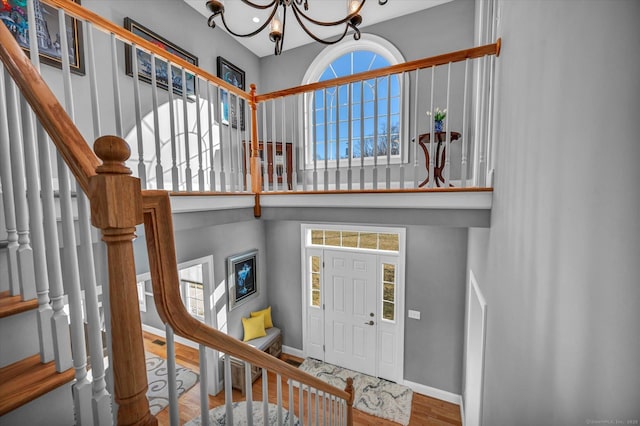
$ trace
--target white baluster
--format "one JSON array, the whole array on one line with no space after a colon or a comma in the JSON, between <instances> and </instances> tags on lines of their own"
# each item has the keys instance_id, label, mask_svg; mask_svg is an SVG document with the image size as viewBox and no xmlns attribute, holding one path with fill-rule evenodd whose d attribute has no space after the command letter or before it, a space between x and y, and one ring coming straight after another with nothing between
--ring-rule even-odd
<instances>
[{"instance_id":1,"label":"white baluster","mask_svg":"<svg viewBox=\"0 0 640 426\"><path fill-rule=\"evenodd\" d=\"M219 138L220 172L220 191L225 193L226 189L226 181L225 168L224 155L223 126L223 116L222 93L223 88L217 87L217 101Z\"/></svg>"},{"instance_id":2,"label":"white baluster","mask_svg":"<svg viewBox=\"0 0 640 426\"><path fill-rule=\"evenodd\" d=\"M201 192L205 190L203 163L202 131L201 123L200 102L200 78L194 75L194 87L196 98L196 120L197 138L198 160L198 188Z\"/></svg>"},{"instance_id":3,"label":"white baluster","mask_svg":"<svg viewBox=\"0 0 640 426\"><path fill-rule=\"evenodd\" d=\"M111 53L112 75L113 93L114 97L115 119L115 131L117 136L122 137L124 136L123 132L122 117L121 98L119 78L120 70L118 66L118 57L119 53L117 47L116 36L112 32L111 37Z\"/></svg>"},{"instance_id":4,"label":"white baluster","mask_svg":"<svg viewBox=\"0 0 640 426\"><path fill-rule=\"evenodd\" d=\"M253 422L253 418L252 395L252 367L250 363L245 361L244 364L245 393L246 411L247 424L252 426Z\"/></svg>"},{"instance_id":5,"label":"white baluster","mask_svg":"<svg viewBox=\"0 0 640 426\"><path fill-rule=\"evenodd\" d=\"M313 138L312 143L313 149L312 153L313 163L313 191L317 191L318 189L317 154L317 126L318 124L316 120L317 118L317 112L316 101L317 91L314 91L312 95L313 95L312 106L313 114L312 118L313 124ZM326 135L326 128L325 133Z\"/></svg>"},{"instance_id":6,"label":"white baluster","mask_svg":"<svg viewBox=\"0 0 640 426\"><path fill-rule=\"evenodd\" d=\"M265 102L262 109L263 115L263 140L261 160L263 177L263 190L268 192L269 188L268 163L268 147L269 139L267 131L267 117L266 113L268 104Z\"/></svg>"},{"instance_id":7,"label":"white baluster","mask_svg":"<svg viewBox=\"0 0 640 426\"><path fill-rule=\"evenodd\" d=\"M60 191L60 203L63 234L63 241L68 269L68 287L69 308L71 323L72 350L76 381L73 386L74 405L77 423L81 425L94 425L91 398L90 384L87 377L86 345L84 335L84 322L82 310L81 290L74 223L71 195L71 184L68 170L62 158L58 155L58 171ZM74 114L69 62L68 55L62 54L62 70L65 99L65 107L70 118L74 121ZM58 23L62 34L66 34L65 12L59 8L58 15ZM67 37L61 37L61 52L68 52Z\"/></svg>"},{"instance_id":8,"label":"white baluster","mask_svg":"<svg viewBox=\"0 0 640 426\"><path fill-rule=\"evenodd\" d=\"M293 394L293 388L291 379L288 379L287 383L288 385L289 397L289 401L288 405L289 409L289 425L292 426L294 425L295 408Z\"/></svg>"},{"instance_id":9,"label":"white baluster","mask_svg":"<svg viewBox=\"0 0 640 426\"><path fill-rule=\"evenodd\" d=\"M447 114L445 117L444 127L445 135L445 148L446 152L445 156L444 173L445 171L444 183L444 187L447 188L449 187L450 174L450 169L451 133L449 127L449 122L451 113L450 106L450 93L451 71L451 62L449 62L447 72L447 84L446 107Z\"/></svg>"},{"instance_id":10,"label":"white baluster","mask_svg":"<svg viewBox=\"0 0 640 426\"><path fill-rule=\"evenodd\" d=\"M400 121L398 124L398 133L399 135L398 140L398 144L399 151L397 152L403 156L400 157L399 176L399 184L400 189L404 189L405 185L405 169L404 156L403 151L400 145L401 141L400 137L404 137L404 127ZM401 72L401 79L398 83L403 87L408 86L409 82L409 78L405 74L405 72ZM408 100L406 104L403 102L400 106L402 113L409 115L409 111L405 110L404 106L408 104Z\"/></svg>"},{"instance_id":11,"label":"white baluster","mask_svg":"<svg viewBox=\"0 0 640 426\"><path fill-rule=\"evenodd\" d=\"M10 150L12 179L14 186L13 190L16 213L17 232L18 236L17 262L20 292L24 301L36 298L33 256L28 225L29 214L26 195L25 178L25 171L22 148L22 134L20 126L20 119L16 86L5 68L6 107L9 126L9 141L14 141L9 144Z\"/></svg>"},{"instance_id":12,"label":"white baluster","mask_svg":"<svg viewBox=\"0 0 640 426\"><path fill-rule=\"evenodd\" d=\"M156 163L155 169L156 181L156 189L164 189L164 175L161 157L161 146L159 124L159 114L158 109L159 105L158 100L157 81L157 77L156 73L157 71L156 58L155 54L151 54L151 77L152 109L154 120L154 140Z\"/></svg>"},{"instance_id":13,"label":"white baluster","mask_svg":"<svg viewBox=\"0 0 640 426\"><path fill-rule=\"evenodd\" d=\"M277 190L278 182L277 176L276 155L277 151L276 144L277 135L276 128L276 116L277 112L275 99L271 100L272 114L272 121L271 142L272 146L271 155L270 161L272 165L271 178L272 185L271 186L271 190L273 191Z\"/></svg>"},{"instance_id":14,"label":"white baluster","mask_svg":"<svg viewBox=\"0 0 640 426\"><path fill-rule=\"evenodd\" d=\"M360 171L359 175L360 183L360 189L363 190L365 183L365 170L364 166L365 156L365 128L364 121L365 123L364 106L364 88L365 82L361 80L360 87L360 151Z\"/></svg>"},{"instance_id":15,"label":"white baluster","mask_svg":"<svg viewBox=\"0 0 640 426\"><path fill-rule=\"evenodd\" d=\"M236 140L237 164L236 180L237 184L237 191L241 193L244 189L244 171L246 167L244 160L242 137L242 126L241 119L244 115L240 109L241 104L239 96L235 96L235 101L236 105L235 109L236 113L236 117L235 117L237 125L235 132Z\"/></svg>"},{"instance_id":16,"label":"white baluster","mask_svg":"<svg viewBox=\"0 0 640 426\"><path fill-rule=\"evenodd\" d=\"M199 354L200 376L200 410L202 422L201 423L202 426L209 426L208 405L208 393L207 389L208 377L208 367L206 353L207 349L205 345L199 345ZM177 415L177 409L175 423L172 422L173 425L179 426L179 419ZM177 398L177 392L176 390L175 404L178 405Z\"/></svg>"},{"instance_id":17,"label":"white baluster","mask_svg":"<svg viewBox=\"0 0 640 426\"><path fill-rule=\"evenodd\" d=\"M319 423L320 408L319 399L319 392L321 392L317 389L315 389L315 422L317 426Z\"/></svg>"},{"instance_id":18,"label":"white baluster","mask_svg":"<svg viewBox=\"0 0 640 426\"><path fill-rule=\"evenodd\" d=\"M236 192L236 175L234 158L232 126L233 118L231 115L231 92L227 92L228 122L226 129L227 129L228 143L229 161L230 189L229 187L230 192Z\"/></svg>"},{"instance_id":19,"label":"white baluster","mask_svg":"<svg viewBox=\"0 0 640 426\"><path fill-rule=\"evenodd\" d=\"M224 358L224 379L225 399L225 403L226 423L230 425L234 425L233 418L232 393L232 381L230 359L230 355L225 353Z\"/></svg>"},{"instance_id":20,"label":"white baluster","mask_svg":"<svg viewBox=\"0 0 640 426\"><path fill-rule=\"evenodd\" d=\"M288 176L290 172L287 167L288 162L287 160L287 156L286 119L286 99L284 96L282 99L282 110L281 114L282 118L282 173L282 181L283 183L282 190L287 191L289 190L288 183Z\"/></svg>"},{"instance_id":21,"label":"white baluster","mask_svg":"<svg viewBox=\"0 0 640 426\"><path fill-rule=\"evenodd\" d=\"M283 420L282 399L282 387L281 378L280 374L276 374L277 396L277 423L279 426L283 424Z\"/></svg>"},{"instance_id":22,"label":"white baluster","mask_svg":"<svg viewBox=\"0 0 640 426\"><path fill-rule=\"evenodd\" d=\"M263 424L266 425L268 424L269 403L268 398L268 373L266 368L262 368L262 391L263 399L262 403L263 415Z\"/></svg>"},{"instance_id":23,"label":"white baluster","mask_svg":"<svg viewBox=\"0 0 640 426\"><path fill-rule=\"evenodd\" d=\"M435 88L434 84L435 76L435 66L431 66L431 82L430 91L431 89L430 107L431 115L429 119L429 131L430 135L429 142L429 150L428 148L429 156L428 172L429 182L428 187L433 189L434 185L435 156L434 149L434 143L436 136L434 132L434 117L435 113L434 108L434 94Z\"/></svg>"},{"instance_id":24,"label":"white baluster","mask_svg":"<svg viewBox=\"0 0 640 426\"><path fill-rule=\"evenodd\" d=\"M215 163L214 164L215 155L213 137L213 111L212 105L213 103L211 87L212 87L211 83L207 83L207 98L208 120L209 151L209 160L210 164L209 177L209 188L212 192L216 190Z\"/></svg>"},{"instance_id":25,"label":"white baluster","mask_svg":"<svg viewBox=\"0 0 640 426\"><path fill-rule=\"evenodd\" d=\"M387 122L387 129L386 142L387 146L386 159L386 175L385 177L386 189L390 189L391 185L391 169L390 165L391 157L391 147L392 143L391 136L391 76L387 76L387 112L386 116Z\"/></svg>"},{"instance_id":26,"label":"white baluster","mask_svg":"<svg viewBox=\"0 0 640 426\"><path fill-rule=\"evenodd\" d=\"M291 108L292 112L291 129L292 145L291 158L291 162L292 166L289 172L291 177L291 183L292 181L291 190L293 191L297 191L297 154L299 142L304 139L301 137L296 138L296 125L299 119L299 110L296 106L296 101L299 99L300 95L294 95L291 100L292 106Z\"/></svg>"},{"instance_id":27,"label":"white baluster","mask_svg":"<svg viewBox=\"0 0 640 426\"><path fill-rule=\"evenodd\" d=\"M185 171L186 191L191 192L192 190L192 173L190 160L191 162L189 139L188 118L187 97L186 74L185 70L186 69L182 68L182 89L183 111L183 130L184 134L185 154Z\"/></svg>"},{"instance_id":28,"label":"white baluster","mask_svg":"<svg viewBox=\"0 0 640 426\"><path fill-rule=\"evenodd\" d=\"M39 339L40 359L43 364L54 360L51 324L53 312L50 305L49 294L49 286L46 259L46 252L44 236L42 207L41 203L37 160L36 155L36 136L34 130L34 116L25 98L20 95L20 101L23 129L23 139L27 186L27 198L30 217L33 257L34 274L38 305L37 318Z\"/></svg>"},{"instance_id":29,"label":"white baluster","mask_svg":"<svg viewBox=\"0 0 640 426\"><path fill-rule=\"evenodd\" d=\"M138 66L138 50L136 44L131 44L132 68L134 92L134 107L135 113L138 156L138 176L141 181L141 186L143 189L147 189L146 166L144 160L144 144L142 130L143 127L142 122L140 86L138 75L139 75Z\"/></svg>"},{"instance_id":30,"label":"white baluster","mask_svg":"<svg viewBox=\"0 0 640 426\"><path fill-rule=\"evenodd\" d=\"M335 101L336 109L336 117L335 121L336 131L335 130L336 138L336 144L335 153L336 159L335 182L335 189L338 190L340 189L340 95L339 97L340 90L340 86L336 86L336 97Z\"/></svg>"},{"instance_id":31,"label":"white baluster","mask_svg":"<svg viewBox=\"0 0 640 426\"><path fill-rule=\"evenodd\" d=\"M461 143L461 185L464 189L467 185L468 151L467 125L467 103L468 81L468 77L469 61L468 57L465 61L465 73L464 80L463 103L463 113Z\"/></svg>"},{"instance_id":32,"label":"white baluster","mask_svg":"<svg viewBox=\"0 0 640 426\"><path fill-rule=\"evenodd\" d=\"M350 192L353 187L353 173L352 168L353 146L353 113L352 109L353 95L353 83L348 83L348 90L347 94L348 98L347 100L348 110L348 147L347 151L348 157L347 163L348 161L347 180L347 188Z\"/></svg>"},{"instance_id":33,"label":"white baluster","mask_svg":"<svg viewBox=\"0 0 640 426\"><path fill-rule=\"evenodd\" d=\"M329 140L328 119L330 109L328 105L327 90L323 88L324 110L324 171L323 175L324 185L324 191L328 191L329 180L328 161L329 152L328 150Z\"/></svg>"},{"instance_id":34,"label":"white baluster","mask_svg":"<svg viewBox=\"0 0 640 426\"><path fill-rule=\"evenodd\" d=\"M414 166L413 169L413 187L417 189L420 182L419 178L418 157L417 148L419 144L418 122L419 98L419 83L420 69L415 70L415 82L414 105L414 127L413 150L412 154Z\"/></svg>"},{"instance_id":35,"label":"white baluster","mask_svg":"<svg viewBox=\"0 0 640 426\"><path fill-rule=\"evenodd\" d=\"M0 96L0 180L3 190L2 192L4 213L8 244L7 248L8 258L9 289L10 295L14 296L20 294L19 273L17 254L19 248L13 187L10 152L10 145L9 126L7 114L7 106L5 96ZM4 93L8 88L5 84L5 74L1 62L2 71L0 74L0 87Z\"/></svg>"},{"instance_id":36,"label":"white baluster","mask_svg":"<svg viewBox=\"0 0 640 426\"><path fill-rule=\"evenodd\" d=\"M303 386L302 382L298 382L298 395L299 399L298 404L298 417L302 425L304 422L304 395Z\"/></svg>"},{"instance_id":37,"label":"white baluster","mask_svg":"<svg viewBox=\"0 0 640 426\"><path fill-rule=\"evenodd\" d=\"M173 80L173 65L168 61L167 66L171 73L171 83L168 87L168 98L170 118L170 136L171 152L172 166L171 170L172 184L172 189L177 192L180 191L179 172L177 154L176 131L175 104Z\"/></svg>"},{"instance_id":38,"label":"white baluster","mask_svg":"<svg viewBox=\"0 0 640 426\"><path fill-rule=\"evenodd\" d=\"M378 152L379 144L378 137L379 139L378 130L378 103L379 99L378 92L378 78L374 78L374 120L373 151L373 158L374 162L372 182L374 191L378 189Z\"/></svg>"}]
</instances>

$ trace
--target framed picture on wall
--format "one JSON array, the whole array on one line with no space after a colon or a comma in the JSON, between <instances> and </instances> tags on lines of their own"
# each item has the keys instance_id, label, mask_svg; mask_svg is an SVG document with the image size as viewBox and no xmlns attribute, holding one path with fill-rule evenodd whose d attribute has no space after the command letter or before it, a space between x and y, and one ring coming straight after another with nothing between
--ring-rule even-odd
<instances>
[{"instance_id":1,"label":"framed picture on wall","mask_svg":"<svg viewBox=\"0 0 640 426\"><path fill-rule=\"evenodd\" d=\"M66 30L60 30L58 23L58 9L42 3L38 0L34 0L35 17L38 31L30 31L28 21L26 1L2 1L0 8L0 17L15 39L26 53L30 55L30 34L37 34L39 55L41 62L62 69L61 32L66 32L70 70L73 74L85 75L81 25L77 20L65 14L65 22ZM80 0L72 0L76 3L80 4Z\"/></svg>"},{"instance_id":2,"label":"framed picture on wall","mask_svg":"<svg viewBox=\"0 0 640 426\"><path fill-rule=\"evenodd\" d=\"M245 105L245 101L242 99L237 103L237 96L231 95L229 100L229 93L225 90L221 90L222 123L228 125L230 121L233 128L237 128L238 115L236 111L237 105L239 102L240 115L239 113L240 128L243 132L245 129L245 119L244 115ZM217 56L217 76L226 82L245 91L245 72L220 56Z\"/></svg>"},{"instance_id":3,"label":"framed picture on wall","mask_svg":"<svg viewBox=\"0 0 640 426\"><path fill-rule=\"evenodd\" d=\"M245 302L257 296L259 291L259 284L257 271L258 261L258 250L252 250L252 251L232 256L227 259L227 286L229 311Z\"/></svg>"},{"instance_id":4,"label":"framed picture on wall","mask_svg":"<svg viewBox=\"0 0 640 426\"><path fill-rule=\"evenodd\" d=\"M133 20L127 17L124 21L124 28L152 43L164 50L196 66L198 65L198 58L167 40ZM168 72L167 63L160 58L156 58L155 65L156 82L157 86L168 91L169 80L171 80L174 94L181 96L183 85L181 68L172 65L171 73ZM151 55L143 50L136 50L136 55L138 78L142 81L149 83L152 81L151 66ZM194 100L196 87L196 78L194 74L185 72L185 84L187 97ZM130 45L125 44L125 70L127 75L133 76L133 60L132 49Z\"/></svg>"}]
</instances>

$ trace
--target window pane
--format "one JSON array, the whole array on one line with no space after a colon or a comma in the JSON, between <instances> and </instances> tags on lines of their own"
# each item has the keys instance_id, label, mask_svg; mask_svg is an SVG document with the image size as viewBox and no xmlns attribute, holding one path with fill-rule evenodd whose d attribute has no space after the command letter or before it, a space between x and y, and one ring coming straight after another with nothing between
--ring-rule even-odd
<instances>
[{"instance_id":1,"label":"window pane","mask_svg":"<svg viewBox=\"0 0 640 426\"><path fill-rule=\"evenodd\" d=\"M377 249L377 233L360 233L360 248L375 249Z\"/></svg>"},{"instance_id":2,"label":"window pane","mask_svg":"<svg viewBox=\"0 0 640 426\"><path fill-rule=\"evenodd\" d=\"M325 231L325 245L332 246L340 246L341 243L340 238L340 231Z\"/></svg>"},{"instance_id":3,"label":"window pane","mask_svg":"<svg viewBox=\"0 0 640 426\"><path fill-rule=\"evenodd\" d=\"M324 234L322 230L312 230L311 233L311 244L318 245L322 245L323 243L323 236Z\"/></svg>"},{"instance_id":4,"label":"window pane","mask_svg":"<svg viewBox=\"0 0 640 426\"><path fill-rule=\"evenodd\" d=\"M395 283L395 265L391 264L383 264L383 281L386 283Z\"/></svg>"},{"instance_id":5,"label":"window pane","mask_svg":"<svg viewBox=\"0 0 640 426\"><path fill-rule=\"evenodd\" d=\"M312 274L312 289L315 290L319 290L320 288L320 275L318 274Z\"/></svg>"},{"instance_id":6,"label":"window pane","mask_svg":"<svg viewBox=\"0 0 640 426\"><path fill-rule=\"evenodd\" d=\"M356 232L348 232L344 231L343 233L342 231L342 246L345 247L350 247L357 248L358 246L358 233Z\"/></svg>"},{"instance_id":7,"label":"window pane","mask_svg":"<svg viewBox=\"0 0 640 426\"><path fill-rule=\"evenodd\" d=\"M399 243L397 234L380 234L380 249L383 250L395 251L399 251Z\"/></svg>"},{"instance_id":8,"label":"window pane","mask_svg":"<svg viewBox=\"0 0 640 426\"><path fill-rule=\"evenodd\" d=\"M386 301L391 302L395 302L395 285L393 284L384 284L383 287L383 300Z\"/></svg>"},{"instance_id":9,"label":"window pane","mask_svg":"<svg viewBox=\"0 0 640 426\"><path fill-rule=\"evenodd\" d=\"M318 256L311 256L311 262L312 272L317 273L320 271L320 257ZM322 244L322 240L321 238L318 244Z\"/></svg>"},{"instance_id":10,"label":"window pane","mask_svg":"<svg viewBox=\"0 0 640 426\"><path fill-rule=\"evenodd\" d=\"M383 302L383 319L393 321L395 320L395 304L391 302Z\"/></svg>"},{"instance_id":11,"label":"window pane","mask_svg":"<svg viewBox=\"0 0 640 426\"><path fill-rule=\"evenodd\" d=\"M320 292L316 290L312 290L312 296L311 305L319 307L320 305Z\"/></svg>"}]
</instances>

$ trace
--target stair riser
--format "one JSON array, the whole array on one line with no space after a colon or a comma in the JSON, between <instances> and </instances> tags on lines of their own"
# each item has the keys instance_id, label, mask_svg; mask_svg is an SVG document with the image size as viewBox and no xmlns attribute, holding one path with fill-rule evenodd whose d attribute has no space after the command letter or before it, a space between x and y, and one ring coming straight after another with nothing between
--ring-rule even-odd
<instances>
[{"instance_id":1,"label":"stair riser","mask_svg":"<svg viewBox=\"0 0 640 426\"><path fill-rule=\"evenodd\" d=\"M36 399L0 417L0 425L7 426L41 425L54 426L66 426L74 424L73 401L72 395L71 382L55 389Z\"/></svg>"},{"instance_id":2,"label":"stair riser","mask_svg":"<svg viewBox=\"0 0 640 426\"><path fill-rule=\"evenodd\" d=\"M10 316L4 318L0 318L0 368L18 361L26 357L39 353L37 322L37 310L33 310Z\"/></svg>"}]
</instances>

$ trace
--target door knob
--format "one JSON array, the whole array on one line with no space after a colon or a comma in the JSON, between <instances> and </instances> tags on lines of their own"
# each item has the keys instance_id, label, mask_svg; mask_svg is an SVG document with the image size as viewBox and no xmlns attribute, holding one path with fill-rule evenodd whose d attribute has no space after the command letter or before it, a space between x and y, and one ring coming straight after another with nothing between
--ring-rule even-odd
<instances>
[{"instance_id":1,"label":"door knob","mask_svg":"<svg viewBox=\"0 0 640 426\"><path fill-rule=\"evenodd\" d=\"M363 324L368 325L374 325L374 321L372 320L368 321L370 322L366 322Z\"/></svg>"}]
</instances>

